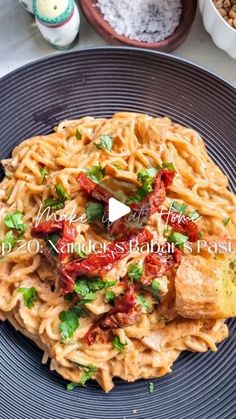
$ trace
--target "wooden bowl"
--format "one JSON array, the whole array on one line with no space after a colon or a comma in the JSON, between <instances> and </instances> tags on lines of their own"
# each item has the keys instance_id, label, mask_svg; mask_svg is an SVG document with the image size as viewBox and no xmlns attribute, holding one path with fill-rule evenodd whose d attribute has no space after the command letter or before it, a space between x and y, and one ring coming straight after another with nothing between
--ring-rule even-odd
<instances>
[{"instance_id":1,"label":"wooden bowl","mask_svg":"<svg viewBox=\"0 0 236 419\"><path fill-rule=\"evenodd\" d=\"M80 5L83 13L90 24L97 32L100 35L111 45L119 45L123 44L131 46L158 50L161 51L170 52L178 48L185 40L190 30L195 16L197 4L197 0L182 0L183 10L179 25L171 36L159 42L149 42L151 43L131 39L117 33L104 18L98 7L96 5L96 0L80 0Z\"/></svg>"}]
</instances>

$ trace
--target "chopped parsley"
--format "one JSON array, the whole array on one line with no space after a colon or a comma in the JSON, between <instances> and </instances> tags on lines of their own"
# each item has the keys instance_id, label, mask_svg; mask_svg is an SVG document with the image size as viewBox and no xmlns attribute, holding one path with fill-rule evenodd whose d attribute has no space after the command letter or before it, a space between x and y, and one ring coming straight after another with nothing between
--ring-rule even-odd
<instances>
[{"instance_id":1,"label":"chopped parsley","mask_svg":"<svg viewBox=\"0 0 236 419\"><path fill-rule=\"evenodd\" d=\"M168 242L171 243L175 243L176 246L182 248L184 245L188 240L188 236L182 234L175 231L173 231L171 235L168 238Z\"/></svg>"},{"instance_id":2,"label":"chopped parsley","mask_svg":"<svg viewBox=\"0 0 236 419\"><path fill-rule=\"evenodd\" d=\"M140 264L139 262L137 263L136 263L129 265L128 270L128 275L130 279L130 280L134 281L138 281L140 280L143 273L143 268Z\"/></svg>"},{"instance_id":3,"label":"chopped parsley","mask_svg":"<svg viewBox=\"0 0 236 419\"><path fill-rule=\"evenodd\" d=\"M176 170L172 162L167 162L163 163L161 168L165 168L170 170L176 172Z\"/></svg>"},{"instance_id":4,"label":"chopped parsley","mask_svg":"<svg viewBox=\"0 0 236 419\"><path fill-rule=\"evenodd\" d=\"M180 204L179 202L175 201L173 201L171 206L171 210L172 210L183 213L184 214L188 213L187 212L187 210L188 206L185 204Z\"/></svg>"},{"instance_id":5,"label":"chopped parsley","mask_svg":"<svg viewBox=\"0 0 236 419\"><path fill-rule=\"evenodd\" d=\"M152 308L152 304L148 301L141 295L138 295L136 300L137 304L141 306L142 313L146 313L150 311Z\"/></svg>"},{"instance_id":6,"label":"chopped parsley","mask_svg":"<svg viewBox=\"0 0 236 419\"><path fill-rule=\"evenodd\" d=\"M155 168L150 168L148 169L142 169L138 172L137 177L138 181L143 185L136 189L137 190L134 196L128 198L127 203L137 202L141 202L147 194L153 190L152 184L153 185L154 178L158 170Z\"/></svg>"},{"instance_id":7,"label":"chopped parsley","mask_svg":"<svg viewBox=\"0 0 236 419\"><path fill-rule=\"evenodd\" d=\"M167 168L170 170L175 171L175 169L172 163L163 163L162 166L153 167L146 169L142 169L138 172L137 177L138 181L142 184L137 190L134 196L129 197L127 201L127 203L137 202L141 202L148 193L152 192L153 188L153 182L155 177L159 170L163 168Z\"/></svg>"},{"instance_id":8,"label":"chopped parsley","mask_svg":"<svg viewBox=\"0 0 236 419\"><path fill-rule=\"evenodd\" d=\"M73 390L74 388L79 386L79 387L83 386L84 387L87 381L92 378L92 376L95 374L97 367L91 364L85 367L84 368L84 372L79 383L76 383L72 382L68 384L67 385L67 390Z\"/></svg>"},{"instance_id":9,"label":"chopped parsley","mask_svg":"<svg viewBox=\"0 0 236 419\"><path fill-rule=\"evenodd\" d=\"M78 244L77 246L75 243L74 247L74 251L79 257L83 259L87 257L87 255L83 250L79 250Z\"/></svg>"},{"instance_id":10,"label":"chopped parsley","mask_svg":"<svg viewBox=\"0 0 236 419\"><path fill-rule=\"evenodd\" d=\"M72 292L73 293L69 293L65 295L64 296L64 300L67 301L73 301L73 300L76 295L76 293Z\"/></svg>"},{"instance_id":11,"label":"chopped parsley","mask_svg":"<svg viewBox=\"0 0 236 419\"><path fill-rule=\"evenodd\" d=\"M82 133L78 130L80 129L76 129L76 133L75 136L78 141L81 141L82 139Z\"/></svg>"},{"instance_id":12,"label":"chopped parsley","mask_svg":"<svg viewBox=\"0 0 236 419\"><path fill-rule=\"evenodd\" d=\"M155 278L152 282L152 283L150 288L151 292L156 299L159 300L160 296L160 291L161 287L160 282L156 279Z\"/></svg>"},{"instance_id":13,"label":"chopped parsley","mask_svg":"<svg viewBox=\"0 0 236 419\"><path fill-rule=\"evenodd\" d=\"M132 203L140 202L144 199L147 194L145 190L141 187L139 187L136 192L134 196L129 197L126 202L127 204Z\"/></svg>"},{"instance_id":14,"label":"chopped parsley","mask_svg":"<svg viewBox=\"0 0 236 419\"><path fill-rule=\"evenodd\" d=\"M44 168L40 167L39 169L40 175L41 173L42 181L44 182L48 176L49 175L48 171Z\"/></svg>"},{"instance_id":15,"label":"chopped parsley","mask_svg":"<svg viewBox=\"0 0 236 419\"><path fill-rule=\"evenodd\" d=\"M102 181L105 175L105 169L100 165L95 165L86 171L88 177L95 182L97 182L98 183Z\"/></svg>"},{"instance_id":16,"label":"chopped parsley","mask_svg":"<svg viewBox=\"0 0 236 419\"><path fill-rule=\"evenodd\" d=\"M163 230L163 236L166 237L167 237L168 234L170 230L168 226L166 226Z\"/></svg>"},{"instance_id":17,"label":"chopped parsley","mask_svg":"<svg viewBox=\"0 0 236 419\"><path fill-rule=\"evenodd\" d=\"M85 211L88 222L93 222L96 220L101 220L101 219L103 215L104 209L102 204L93 202L89 202L86 204Z\"/></svg>"},{"instance_id":18,"label":"chopped parsley","mask_svg":"<svg viewBox=\"0 0 236 419\"><path fill-rule=\"evenodd\" d=\"M189 212L187 212L188 207L189 206L183 203L182 204L176 201L173 201L171 205L171 210L173 210L177 212L179 212L186 215L194 221L198 220L200 216L197 210Z\"/></svg>"},{"instance_id":19,"label":"chopped parsley","mask_svg":"<svg viewBox=\"0 0 236 419\"><path fill-rule=\"evenodd\" d=\"M96 298L96 292L103 289L106 289L116 284L116 281L102 281L98 276L97 278L92 280L90 277L90 279L84 276L85 277L80 277L80 279L76 282L74 287L74 291L82 297L82 303L85 304L94 301Z\"/></svg>"},{"instance_id":20,"label":"chopped parsley","mask_svg":"<svg viewBox=\"0 0 236 419\"><path fill-rule=\"evenodd\" d=\"M34 306L34 304L37 299L37 292L35 288L33 287L29 288L23 287L19 288L18 287L18 292L20 292L22 294L24 303L25 306L30 309Z\"/></svg>"},{"instance_id":21,"label":"chopped parsley","mask_svg":"<svg viewBox=\"0 0 236 419\"><path fill-rule=\"evenodd\" d=\"M74 333L79 326L79 318L85 313L80 305L75 305L75 306L66 311L62 311L59 315L59 320L60 318L61 322L59 326L59 329L61 333L61 339L62 343L64 343L71 339L73 337Z\"/></svg>"},{"instance_id":22,"label":"chopped parsley","mask_svg":"<svg viewBox=\"0 0 236 419\"><path fill-rule=\"evenodd\" d=\"M96 367L93 365L91 364L86 367L85 366L85 371L82 376L80 382L81 385L84 386L85 386L86 382L90 379L91 379L93 375L94 375L96 371Z\"/></svg>"},{"instance_id":23,"label":"chopped parsley","mask_svg":"<svg viewBox=\"0 0 236 419\"><path fill-rule=\"evenodd\" d=\"M124 344L121 342L119 337L117 336L116 335L112 341L112 344L114 348L115 348L120 352L122 351L127 344L128 343L124 343Z\"/></svg>"},{"instance_id":24,"label":"chopped parsley","mask_svg":"<svg viewBox=\"0 0 236 419\"><path fill-rule=\"evenodd\" d=\"M17 243L17 239L14 235L11 229L10 231L6 233L2 241L2 245L4 245L4 250L6 247L12 250L14 248Z\"/></svg>"},{"instance_id":25,"label":"chopped parsley","mask_svg":"<svg viewBox=\"0 0 236 419\"><path fill-rule=\"evenodd\" d=\"M108 289L105 293L105 297L104 299L106 303L110 303L110 302L114 301L114 300L116 296L114 292L109 290Z\"/></svg>"},{"instance_id":26,"label":"chopped parsley","mask_svg":"<svg viewBox=\"0 0 236 419\"><path fill-rule=\"evenodd\" d=\"M152 191L153 189L152 185L153 185L154 178L157 172L157 169L155 168L151 168L147 169L142 169L138 172L137 179L141 182L143 190L144 190L146 194Z\"/></svg>"},{"instance_id":27,"label":"chopped parsley","mask_svg":"<svg viewBox=\"0 0 236 419\"><path fill-rule=\"evenodd\" d=\"M72 383L68 383L67 386L67 390L70 391L75 389L73 388L80 387L81 387L81 384L80 383L70 382Z\"/></svg>"},{"instance_id":28,"label":"chopped parsley","mask_svg":"<svg viewBox=\"0 0 236 419\"><path fill-rule=\"evenodd\" d=\"M7 214L4 219L4 223L8 228L12 229L17 230L22 234L24 234L27 228L26 224L24 223L23 222L22 218L24 214L20 211L19 212L18 210L11 214Z\"/></svg>"},{"instance_id":29,"label":"chopped parsley","mask_svg":"<svg viewBox=\"0 0 236 419\"><path fill-rule=\"evenodd\" d=\"M198 238L200 238L201 239L204 235L203 231L199 231L198 234Z\"/></svg>"},{"instance_id":30,"label":"chopped parsley","mask_svg":"<svg viewBox=\"0 0 236 419\"><path fill-rule=\"evenodd\" d=\"M59 210L63 208L64 208L64 204L65 200L69 199L69 196L62 185L60 184L56 184L55 187L55 189L58 199L50 198L45 199L43 203L43 209L48 208L48 207L55 211Z\"/></svg>"},{"instance_id":31,"label":"chopped parsley","mask_svg":"<svg viewBox=\"0 0 236 419\"><path fill-rule=\"evenodd\" d=\"M68 199L69 199L69 196L66 191L62 184L56 184L55 186L55 190L59 200L63 202Z\"/></svg>"},{"instance_id":32,"label":"chopped parsley","mask_svg":"<svg viewBox=\"0 0 236 419\"><path fill-rule=\"evenodd\" d=\"M192 219L192 221L195 221L199 219L200 215L196 209L195 211L193 211L188 213L188 217Z\"/></svg>"},{"instance_id":33,"label":"chopped parsley","mask_svg":"<svg viewBox=\"0 0 236 419\"><path fill-rule=\"evenodd\" d=\"M164 322L168 321L168 318L165 316L160 316L156 319L159 321L166 321Z\"/></svg>"},{"instance_id":34,"label":"chopped parsley","mask_svg":"<svg viewBox=\"0 0 236 419\"><path fill-rule=\"evenodd\" d=\"M151 395L154 391L154 383L152 382L148 382L148 391Z\"/></svg>"},{"instance_id":35,"label":"chopped parsley","mask_svg":"<svg viewBox=\"0 0 236 419\"><path fill-rule=\"evenodd\" d=\"M105 149L109 151L113 150L112 149L113 143L113 138L111 136L107 135L102 135L100 138L100 142L95 144L98 149Z\"/></svg>"},{"instance_id":36,"label":"chopped parsley","mask_svg":"<svg viewBox=\"0 0 236 419\"><path fill-rule=\"evenodd\" d=\"M223 223L225 227L226 226L228 225L230 221L230 217L226 217L228 218L223 219Z\"/></svg>"},{"instance_id":37,"label":"chopped parsley","mask_svg":"<svg viewBox=\"0 0 236 419\"><path fill-rule=\"evenodd\" d=\"M63 208L64 208L64 202L58 199L56 199L48 198L44 200L43 205L43 209L48 208L48 207L55 211L59 210Z\"/></svg>"}]
</instances>

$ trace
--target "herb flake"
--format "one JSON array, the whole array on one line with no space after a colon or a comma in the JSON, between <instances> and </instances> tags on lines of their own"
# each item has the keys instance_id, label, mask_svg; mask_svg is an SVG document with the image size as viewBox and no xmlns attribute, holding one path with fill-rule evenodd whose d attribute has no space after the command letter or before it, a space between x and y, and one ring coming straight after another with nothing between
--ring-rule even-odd
<instances>
[{"instance_id":1,"label":"herb flake","mask_svg":"<svg viewBox=\"0 0 236 419\"><path fill-rule=\"evenodd\" d=\"M110 151L112 150L113 142L113 138L109 135L105 135L107 134L100 136L100 142L95 144L98 149L104 149Z\"/></svg>"},{"instance_id":2,"label":"herb flake","mask_svg":"<svg viewBox=\"0 0 236 419\"><path fill-rule=\"evenodd\" d=\"M18 292L20 292L22 294L24 303L25 306L30 309L34 306L34 304L37 299L37 292L35 288L33 287L29 288L25 287L20 287L19 289L18 287Z\"/></svg>"},{"instance_id":3,"label":"herb flake","mask_svg":"<svg viewBox=\"0 0 236 419\"><path fill-rule=\"evenodd\" d=\"M118 350L120 352L122 351L127 344L128 343L122 343L120 340L119 336L115 336L113 340L112 339L112 344L114 348Z\"/></svg>"},{"instance_id":4,"label":"herb flake","mask_svg":"<svg viewBox=\"0 0 236 419\"><path fill-rule=\"evenodd\" d=\"M95 165L86 171L88 177L95 182L98 183L102 181L105 175L105 169L100 165Z\"/></svg>"},{"instance_id":5,"label":"herb flake","mask_svg":"<svg viewBox=\"0 0 236 419\"><path fill-rule=\"evenodd\" d=\"M22 234L24 234L27 228L27 225L23 222L22 218L24 214L20 211L18 211L18 210L11 214L7 214L4 219L4 223L8 228L12 229L17 230Z\"/></svg>"}]
</instances>

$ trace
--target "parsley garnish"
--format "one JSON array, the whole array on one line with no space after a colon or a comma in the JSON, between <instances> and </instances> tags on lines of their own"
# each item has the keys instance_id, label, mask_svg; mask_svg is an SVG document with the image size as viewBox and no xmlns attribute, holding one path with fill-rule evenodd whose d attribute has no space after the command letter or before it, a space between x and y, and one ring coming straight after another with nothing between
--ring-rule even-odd
<instances>
[{"instance_id":1,"label":"parsley garnish","mask_svg":"<svg viewBox=\"0 0 236 419\"><path fill-rule=\"evenodd\" d=\"M194 221L198 220L198 219L200 216L197 210L193 211L188 213L188 217L192 219L192 221Z\"/></svg>"},{"instance_id":2,"label":"parsley garnish","mask_svg":"<svg viewBox=\"0 0 236 419\"><path fill-rule=\"evenodd\" d=\"M92 376L95 374L97 367L91 364L85 367L84 368L85 371L84 372L79 383L76 383L72 382L68 384L67 385L67 390L73 390L74 388L79 386L79 387L83 386L84 387L87 381L92 378Z\"/></svg>"},{"instance_id":3,"label":"parsley garnish","mask_svg":"<svg viewBox=\"0 0 236 419\"><path fill-rule=\"evenodd\" d=\"M83 314L84 313L82 308L78 305L73 307L66 311L62 311L59 315L59 318L61 321L59 328L59 329L61 333L61 339L62 343L64 343L73 337L75 331L79 326L79 319Z\"/></svg>"},{"instance_id":4,"label":"parsley garnish","mask_svg":"<svg viewBox=\"0 0 236 419\"><path fill-rule=\"evenodd\" d=\"M136 192L134 196L129 197L126 202L128 204L133 202L137 203L135 202L140 202L144 199L147 194L145 190L141 187L139 187Z\"/></svg>"},{"instance_id":5,"label":"parsley garnish","mask_svg":"<svg viewBox=\"0 0 236 419\"><path fill-rule=\"evenodd\" d=\"M159 281L156 279L155 278L152 282L150 290L151 290L151 292L155 298L159 300L160 294L160 290L161 286Z\"/></svg>"},{"instance_id":6,"label":"parsley garnish","mask_svg":"<svg viewBox=\"0 0 236 419\"><path fill-rule=\"evenodd\" d=\"M136 300L137 304L141 306L142 312L142 313L146 313L150 311L152 308L152 304L148 301L141 295L138 295Z\"/></svg>"},{"instance_id":7,"label":"parsley garnish","mask_svg":"<svg viewBox=\"0 0 236 419\"><path fill-rule=\"evenodd\" d=\"M64 300L67 301L73 301L73 300L76 295L76 293L72 292L73 293L69 293L65 295L64 296Z\"/></svg>"},{"instance_id":8,"label":"parsley garnish","mask_svg":"<svg viewBox=\"0 0 236 419\"><path fill-rule=\"evenodd\" d=\"M149 382L148 385L148 391L151 395L154 391L154 383L153 382Z\"/></svg>"},{"instance_id":9,"label":"parsley garnish","mask_svg":"<svg viewBox=\"0 0 236 419\"><path fill-rule=\"evenodd\" d=\"M164 237L168 237L168 234L170 230L168 226L166 226L163 230L163 235Z\"/></svg>"},{"instance_id":10,"label":"parsley garnish","mask_svg":"<svg viewBox=\"0 0 236 419\"><path fill-rule=\"evenodd\" d=\"M151 168L147 169L142 169L138 172L137 179L141 182L143 190L144 190L146 194L152 191L153 189L152 185L153 185L154 178L157 172L157 169L155 168Z\"/></svg>"},{"instance_id":11,"label":"parsley garnish","mask_svg":"<svg viewBox=\"0 0 236 419\"><path fill-rule=\"evenodd\" d=\"M159 321L166 321L164 322L168 321L168 318L165 316L160 316L156 319Z\"/></svg>"},{"instance_id":12,"label":"parsley garnish","mask_svg":"<svg viewBox=\"0 0 236 419\"><path fill-rule=\"evenodd\" d=\"M96 370L96 366L95 366L91 364L86 367L85 366L85 371L82 376L80 382L81 385L84 386L85 386L86 382L90 379L91 379L94 374L95 374Z\"/></svg>"},{"instance_id":13,"label":"parsley garnish","mask_svg":"<svg viewBox=\"0 0 236 419\"><path fill-rule=\"evenodd\" d=\"M7 227L11 229L14 229L20 231L21 234L24 234L27 228L26 224L24 222L23 224L22 216L23 218L23 213L17 210L16 212L11 214L7 214L4 219L4 222Z\"/></svg>"},{"instance_id":14,"label":"parsley garnish","mask_svg":"<svg viewBox=\"0 0 236 419\"><path fill-rule=\"evenodd\" d=\"M114 301L114 300L116 296L114 292L109 290L108 289L105 293L105 297L104 299L106 303L110 303L110 302Z\"/></svg>"},{"instance_id":15,"label":"parsley garnish","mask_svg":"<svg viewBox=\"0 0 236 419\"><path fill-rule=\"evenodd\" d=\"M187 212L188 206L186 204L182 203L182 204L176 201L173 201L171 205L171 210L175 210L173 211L179 212L186 215L194 221L195 221L199 218L199 214L197 210L189 212L189 213Z\"/></svg>"},{"instance_id":16,"label":"parsley garnish","mask_svg":"<svg viewBox=\"0 0 236 419\"><path fill-rule=\"evenodd\" d=\"M103 289L107 289L107 288L116 284L116 281L103 281L98 277L96 277L98 278L93 280L86 277L80 277L80 279L76 282L73 290L83 298L82 303L85 304L94 301L96 298L96 292Z\"/></svg>"},{"instance_id":17,"label":"parsley garnish","mask_svg":"<svg viewBox=\"0 0 236 419\"><path fill-rule=\"evenodd\" d=\"M61 209L64 208L64 204L65 200L69 199L69 196L62 185L60 184L56 184L55 186L55 190L57 194L58 199L48 198L44 200L43 205L43 209L50 207L52 210L56 211Z\"/></svg>"},{"instance_id":18,"label":"parsley garnish","mask_svg":"<svg viewBox=\"0 0 236 419\"><path fill-rule=\"evenodd\" d=\"M226 226L228 225L230 221L230 217L223 219L223 223L225 227Z\"/></svg>"},{"instance_id":19,"label":"parsley garnish","mask_svg":"<svg viewBox=\"0 0 236 419\"><path fill-rule=\"evenodd\" d=\"M173 164L174 163L168 162L164 162L166 163L163 163L161 168L166 168L172 171L176 172L176 170Z\"/></svg>"},{"instance_id":20,"label":"parsley garnish","mask_svg":"<svg viewBox=\"0 0 236 419\"><path fill-rule=\"evenodd\" d=\"M86 171L88 177L95 182L96 182L98 183L102 181L105 175L105 169L100 165L94 165L96 166L92 166L89 170L88 168L87 173Z\"/></svg>"},{"instance_id":21,"label":"parsley garnish","mask_svg":"<svg viewBox=\"0 0 236 419\"><path fill-rule=\"evenodd\" d=\"M18 292L20 292L22 294L24 302L24 304L27 308L31 309L34 305L35 302L37 298L37 292L35 288L33 287L29 288L23 287L19 288L18 287Z\"/></svg>"},{"instance_id":22,"label":"parsley garnish","mask_svg":"<svg viewBox=\"0 0 236 419\"><path fill-rule=\"evenodd\" d=\"M72 383L68 383L67 386L67 390L72 391L70 390L74 390L74 388L79 387L81 387L81 384L80 383L70 382Z\"/></svg>"},{"instance_id":23,"label":"parsley garnish","mask_svg":"<svg viewBox=\"0 0 236 419\"><path fill-rule=\"evenodd\" d=\"M171 210L172 210L183 213L184 214L188 213L187 212L187 210L188 206L185 204L180 204L179 202L175 201L173 201L171 206Z\"/></svg>"},{"instance_id":24,"label":"parsley garnish","mask_svg":"<svg viewBox=\"0 0 236 419\"><path fill-rule=\"evenodd\" d=\"M127 203L137 202L141 202L149 192L153 190L152 184L153 185L154 178L158 170L155 168L150 168L148 169L142 169L138 172L137 177L138 181L142 184L142 186L138 188L134 196L128 198Z\"/></svg>"},{"instance_id":25,"label":"parsley garnish","mask_svg":"<svg viewBox=\"0 0 236 419\"><path fill-rule=\"evenodd\" d=\"M75 244L73 250L74 248L74 251L79 257L84 259L85 257L86 259L87 255L83 250L79 250L79 246Z\"/></svg>"},{"instance_id":26,"label":"parsley garnish","mask_svg":"<svg viewBox=\"0 0 236 419\"><path fill-rule=\"evenodd\" d=\"M64 202L58 199L57 199L48 198L44 200L43 205L43 209L50 207L52 210L56 211L61 209L64 208Z\"/></svg>"},{"instance_id":27,"label":"parsley garnish","mask_svg":"<svg viewBox=\"0 0 236 419\"><path fill-rule=\"evenodd\" d=\"M143 271L143 267L141 266L139 262L138 263L129 265L128 270L128 274L129 278L133 281L139 281L142 275Z\"/></svg>"},{"instance_id":28,"label":"parsley garnish","mask_svg":"<svg viewBox=\"0 0 236 419\"><path fill-rule=\"evenodd\" d=\"M102 204L93 202L89 202L86 204L85 211L88 222L92 222L96 220L100 220L102 218L104 209Z\"/></svg>"},{"instance_id":29,"label":"parsley garnish","mask_svg":"<svg viewBox=\"0 0 236 419\"><path fill-rule=\"evenodd\" d=\"M117 336L116 335L112 341L112 344L114 348L115 348L120 352L122 351L127 344L128 343L124 343L124 344L121 342L119 337Z\"/></svg>"},{"instance_id":30,"label":"parsley garnish","mask_svg":"<svg viewBox=\"0 0 236 419\"><path fill-rule=\"evenodd\" d=\"M4 250L6 246L12 250L15 246L17 244L17 240L12 231L11 229L10 231L6 233L2 241L3 246L4 244Z\"/></svg>"},{"instance_id":31,"label":"parsley garnish","mask_svg":"<svg viewBox=\"0 0 236 419\"><path fill-rule=\"evenodd\" d=\"M154 189L152 187L153 183L155 174L156 176L157 171L158 170L153 167L149 168L151 169L141 169L138 173L137 179L142 183L142 188L146 195Z\"/></svg>"},{"instance_id":32,"label":"parsley garnish","mask_svg":"<svg viewBox=\"0 0 236 419\"><path fill-rule=\"evenodd\" d=\"M100 141L99 143L95 143L96 147L100 149L105 149L109 151L111 151L113 144L113 138L111 136L107 135L103 135L100 137Z\"/></svg>"},{"instance_id":33,"label":"parsley garnish","mask_svg":"<svg viewBox=\"0 0 236 419\"><path fill-rule=\"evenodd\" d=\"M182 247L184 246L184 242L185 244L188 240L188 236L182 234L175 231L173 231L171 235L168 238L168 242L171 243L175 243L176 246L181 248Z\"/></svg>"},{"instance_id":34,"label":"parsley garnish","mask_svg":"<svg viewBox=\"0 0 236 419\"><path fill-rule=\"evenodd\" d=\"M68 199L69 199L69 196L65 190L65 188L60 184L56 184L55 186L55 190L60 201L61 200L63 202Z\"/></svg>"},{"instance_id":35,"label":"parsley garnish","mask_svg":"<svg viewBox=\"0 0 236 419\"><path fill-rule=\"evenodd\" d=\"M41 173L42 181L44 182L48 176L49 175L48 171L44 168L40 167L39 169L40 175Z\"/></svg>"},{"instance_id":36,"label":"parsley garnish","mask_svg":"<svg viewBox=\"0 0 236 419\"><path fill-rule=\"evenodd\" d=\"M75 133L76 138L78 141L82 140L82 133L78 130L80 129L76 129L76 135Z\"/></svg>"}]
</instances>

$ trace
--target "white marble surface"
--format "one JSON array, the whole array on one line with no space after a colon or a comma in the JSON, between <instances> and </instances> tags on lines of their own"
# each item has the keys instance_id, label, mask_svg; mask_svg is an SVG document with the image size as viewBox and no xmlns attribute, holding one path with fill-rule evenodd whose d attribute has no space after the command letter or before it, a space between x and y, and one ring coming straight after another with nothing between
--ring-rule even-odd
<instances>
[{"instance_id":1,"label":"white marble surface","mask_svg":"<svg viewBox=\"0 0 236 419\"><path fill-rule=\"evenodd\" d=\"M42 38L34 22L34 18L23 9L19 4L17 0L0 0L0 77L22 65L34 60L53 53L59 53ZM236 60L232 59L214 45L210 37L203 28L201 17L198 13L189 36L182 46L176 50L173 54L187 59L208 69L236 86ZM95 33L89 25L84 19L81 12L81 28L79 41L73 49L77 49L101 45L106 45L101 37Z\"/></svg>"}]
</instances>

